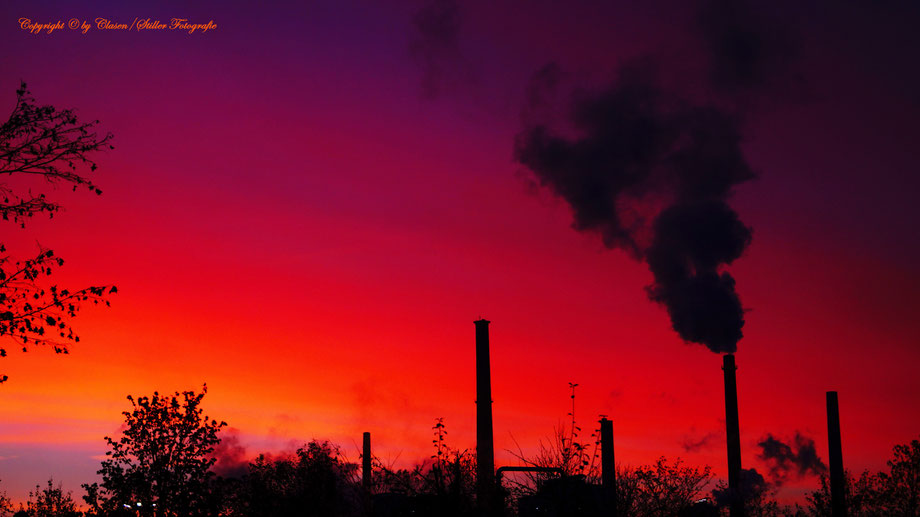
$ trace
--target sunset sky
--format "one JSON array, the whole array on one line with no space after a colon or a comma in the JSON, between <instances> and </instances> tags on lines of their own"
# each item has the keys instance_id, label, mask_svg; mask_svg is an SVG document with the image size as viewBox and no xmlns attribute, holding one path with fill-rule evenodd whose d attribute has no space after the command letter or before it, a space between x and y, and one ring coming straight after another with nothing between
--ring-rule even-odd
<instances>
[{"instance_id":1,"label":"sunset sky","mask_svg":"<svg viewBox=\"0 0 920 517\"><path fill-rule=\"evenodd\" d=\"M415 22L430 0L382 2L309 1L294 9L237 1L86 2L15 0L0 4L0 109L4 122L22 79L39 103L72 108L114 136L115 149L100 155L92 177L104 194L43 187L67 209L53 218L35 217L23 229L5 222L0 236L12 256L25 257L41 244L67 260L52 280L61 285L115 284L111 308L85 308L73 322L82 339L64 356L38 347L0 360L0 458L0 489L18 501L50 476L81 497L80 483L94 481L107 436L118 432L128 396L207 388L206 413L227 423L251 455L290 450L312 438L332 440L356 461L362 431L371 431L377 457L401 467L429 457L434 418L444 417L451 447L475 449L474 319L490 319L496 464L517 464L509 450L531 452L570 411L568 382L578 383L575 414L587 437L601 413L614 421L617 461L623 465L649 463L663 455L726 474L722 359L701 345L684 343L672 329L666 310L648 299L649 267L620 249L607 249L598 234L574 230L571 208L514 159L514 146L533 73L553 61L571 92L591 92L615 80L620 64L646 55L655 58L669 87L705 97L707 56L696 2L459 2L447 28L431 38ZM894 445L920 436L920 320L918 126L920 118L920 4L904 0L875 5L853 2L763 2L746 21L783 42L761 90L731 98L744 112L742 149L757 178L739 185L729 202L753 232L752 245L729 268L747 313L736 357L743 467L767 471L756 446L767 434L789 441L798 432L815 440L820 457L827 459L825 391L839 391L844 465L853 472L882 469ZM99 30L93 20L100 17L130 24L135 18L217 24L207 32ZM88 19L94 28L33 34L19 27L22 17L41 23ZM799 501L818 479L794 477L779 489L782 500Z\"/></svg>"}]
</instances>

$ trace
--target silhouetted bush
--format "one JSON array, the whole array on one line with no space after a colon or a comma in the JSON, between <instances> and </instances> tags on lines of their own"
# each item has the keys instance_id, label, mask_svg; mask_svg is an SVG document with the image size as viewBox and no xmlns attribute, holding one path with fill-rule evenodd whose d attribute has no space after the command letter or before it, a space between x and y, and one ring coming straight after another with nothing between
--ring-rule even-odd
<instances>
[{"instance_id":1,"label":"silhouetted bush","mask_svg":"<svg viewBox=\"0 0 920 517\"><path fill-rule=\"evenodd\" d=\"M49 479L45 488L36 485L34 492L30 492L26 512L29 517L78 517L82 515L82 512L77 511L76 506L70 491L65 493L61 484L55 487L52 479Z\"/></svg>"},{"instance_id":2,"label":"silhouetted bush","mask_svg":"<svg viewBox=\"0 0 920 517\"><path fill-rule=\"evenodd\" d=\"M636 467L626 467L617 471L617 508L621 515L633 516L660 515L677 515L690 509L696 501L701 500L702 491L712 478L710 466L701 468L684 466L680 457L671 463L665 457L661 457L652 465L644 465Z\"/></svg>"},{"instance_id":3,"label":"silhouetted bush","mask_svg":"<svg viewBox=\"0 0 920 517\"><path fill-rule=\"evenodd\" d=\"M338 447L326 442L313 441L298 449L292 456L273 458L261 455L249 464L249 473L240 480L231 482L236 488L236 494L227 494L229 500L225 514L253 517L274 516L323 517L360 515L360 496L357 475L357 465L345 461Z\"/></svg>"},{"instance_id":4,"label":"silhouetted bush","mask_svg":"<svg viewBox=\"0 0 920 517\"><path fill-rule=\"evenodd\" d=\"M568 424L561 422L553 430L553 435L539 441L537 451L531 455L526 455L521 447L517 444L517 452L510 451L524 467L536 467L545 470L525 472L507 480L507 487L503 487L509 500L508 504L513 507L518 506L521 498L537 495L547 482L557 485L556 481L561 477L583 480L583 483L596 484L600 482L601 475L600 464L600 430L596 429L590 436L590 442L586 442L581 439L582 430L576 419L576 396L575 389L579 384L569 382L571 405L571 410L567 415L570 419ZM556 469L551 471L545 469Z\"/></svg>"},{"instance_id":5,"label":"silhouetted bush","mask_svg":"<svg viewBox=\"0 0 920 517\"><path fill-rule=\"evenodd\" d=\"M0 491L0 517L7 517L12 514L13 510L13 506L11 501L7 495L5 491Z\"/></svg>"},{"instance_id":6,"label":"silhouetted bush","mask_svg":"<svg viewBox=\"0 0 920 517\"><path fill-rule=\"evenodd\" d=\"M375 457L373 463L373 478L371 503L368 507L371 515L382 517L405 515L457 517L477 515L475 511L476 465L474 456L467 451L461 451L449 447L446 442L447 432L442 418L438 418L433 428L435 454L431 456L431 462L425 462L410 469L394 469L384 466Z\"/></svg>"}]
</instances>

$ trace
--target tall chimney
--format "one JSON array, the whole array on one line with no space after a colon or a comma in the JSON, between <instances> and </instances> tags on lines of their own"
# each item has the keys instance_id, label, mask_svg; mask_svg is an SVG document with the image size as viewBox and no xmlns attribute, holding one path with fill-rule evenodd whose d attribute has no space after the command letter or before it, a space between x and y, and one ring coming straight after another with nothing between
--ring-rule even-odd
<instances>
[{"instance_id":1,"label":"tall chimney","mask_svg":"<svg viewBox=\"0 0 920 517\"><path fill-rule=\"evenodd\" d=\"M480 508L484 515L491 515L493 511L493 500L495 492L494 479L494 459L490 365L488 320L482 319L474 321L476 336L477 420L477 495Z\"/></svg>"},{"instance_id":2,"label":"tall chimney","mask_svg":"<svg viewBox=\"0 0 920 517\"><path fill-rule=\"evenodd\" d=\"M727 450L730 504L730 517L744 517L744 505L743 496L740 490L741 460L739 420L737 395L735 358L733 354L726 354L723 358L723 364L725 392L726 426Z\"/></svg>"},{"instance_id":3,"label":"tall chimney","mask_svg":"<svg viewBox=\"0 0 920 517\"><path fill-rule=\"evenodd\" d=\"M600 422L601 443L602 455L602 482L607 514L611 517L617 517L616 482L616 475L614 455L613 427L612 422L606 418L602 418Z\"/></svg>"},{"instance_id":4,"label":"tall chimney","mask_svg":"<svg viewBox=\"0 0 920 517\"><path fill-rule=\"evenodd\" d=\"M366 491L370 491L372 483L371 443L371 439L370 432L363 432L363 439L362 474L362 480L363 486Z\"/></svg>"},{"instance_id":5,"label":"tall chimney","mask_svg":"<svg viewBox=\"0 0 920 517\"><path fill-rule=\"evenodd\" d=\"M842 457L841 437L839 416L838 395L836 391L827 391L826 396L830 478L832 517L845 517L847 513L845 501L845 481Z\"/></svg>"}]
</instances>

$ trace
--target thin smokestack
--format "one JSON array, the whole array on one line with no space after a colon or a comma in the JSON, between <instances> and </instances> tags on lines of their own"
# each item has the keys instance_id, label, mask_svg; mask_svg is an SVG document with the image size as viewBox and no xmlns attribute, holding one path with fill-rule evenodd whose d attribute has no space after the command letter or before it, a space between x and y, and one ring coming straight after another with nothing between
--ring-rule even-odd
<instances>
[{"instance_id":1,"label":"thin smokestack","mask_svg":"<svg viewBox=\"0 0 920 517\"><path fill-rule=\"evenodd\" d=\"M838 395L836 391L827 391L826 396L830 476L832 517L843 517L847 516L845 500L845 481L842 454L841 437L839 416Z\"/></svg>"},{"instance_id":2,"label":"thin smokestack","mask_svg":"<svg viewBox=\"0 0 920 517\"><path fill-rule=\"evenodd\" d=\"M489 321L482 319L474 321L476 334L477 424L477 494L480 507L487 516L491 512L494 489L494 457L490 368L489 333L488 329Z\"/></svg>"},{"instance_id":3,"label":"thin smokestack","mask_svg":"<svg viewBox=\"0 0 920 517\"><path fill-rule=\"evenodd\" d=\"M607 515L613 517L617 517L616 480L616 476L614 452L613 429L612 422L606 418L602 418L600 422L601 443L602 453L602 479L605 502L608 509Z\"/></svg>"},{"instance_id":4,"label":"thin smokestack","mask_svg":"<svg viewBox=\"0 0 920 517\"><path fill-rule=\"evenodd\" d=\"M371 437L370 432L364 432L363 435L362 480L363 486L366 491L370 491L372 484L372 474L371 451Z\"/></svg>"},{"instance_id":5,"label":"thin smokestack","mask_svg":"<svg viewBox=\"0 0 920 517\"><path fill-rule=\"evenodd\" d=\"M723 364L725 391L726 425L727 450L730 504L730 517L744 517L744 503L741 488L741 460L739 420L737 395L735 358L733 354L726 354L723 358Z\"/></svg>"}]
</instances>

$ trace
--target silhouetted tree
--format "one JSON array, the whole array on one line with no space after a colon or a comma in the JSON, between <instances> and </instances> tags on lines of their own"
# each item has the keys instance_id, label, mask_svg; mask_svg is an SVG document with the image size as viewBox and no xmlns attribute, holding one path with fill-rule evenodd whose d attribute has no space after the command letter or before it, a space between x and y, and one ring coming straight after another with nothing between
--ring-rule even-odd
<instances>
[{"instance_id":1,"label":"silhouetted tree","mask_svg":"<svg viewBox=\"0 0 920 517\"><path fill-rule=\"evenodd\" d=\"M239 482L234 482L237 493L230 497L226 514L251 517L274 516L281 517L294 516L303 517L350 516L359 512L358 493L357 465L346 461L338 447L327 442L312 441L289 456L272 458L262 454L250 463L248 473Z\"/></svg>"},{"instance_id":2,"label":"silhouetted tree","mask_svg":"<svg viewBox=\"0 0 920 517\"><path fill-rule=\"evenodd\" d=\"M27 512L30 517L77 517L83 514L77 510L70 491L64 492L61 484L55 487L52 479L49 479L45 488L36 485L34 493L30 491Z\"/></svg>"},{"instance_id":3,"label":"silhouetted tree","mask_svg":"<svg viewBox=\"0 0 920 517\"><path fill-rule=\"evenodd\" d=\"M700 497L703 489L713 477L709 465L702 468L684 466L680 457L671 463L664 457L660 457L654 464L618 469L617 476L617 507L620 514L629 516L664 515L676 515L682 512L687 512Z\"/></svg>"},{"instance_id":4,"label":"silhouetted tree","mask_svg":"<svg viewBox=\"0 0 920 517\"><path fill-rule=\"evenodd\" d=\"M429 461L422 462L409 469L398 469L385 465L376 457L372 458L373 480L372 488L374 515L432 515L451 517L479 515L475 512L476 473L475 456L467 450L461 450L450 447L446 438L448 433L442 417L437 418L432 428L433 434L432 444L435 450Z\"/></svg>"},{"instance_id":5,"label":"silhouetted tree","mask_svg":"<svg viewBox=\"0 0 920 517\"><path fill-rule=\"evenodd\" d=\"M27 219L42 212L52 216L62 208L59 204L50 200L44 193L35 194L32 187L36 180L52 184L68 184L74 188L85 187L100 195L102 190L78 171L83 166L95 171L96 164L91 157L96 150L111 149L112 134L99 135L95 129L99 121L80 122L73 110L58 110L52 106L38 106L23 82L17 92L16 104L7 121L0 125L0 177L15 176L16 186L0 182L0 219L15 223L24 228ZM29 345L50 345L56 353L66 353L68 342L78 342L79 338L69 323L69 319L75 316L83 302L108 303L104 296L116 292L113 286L93 286L73 291L53 285L44 288L38 280L52 274L54 268L63 265L63 260L55 255L52 250L39 247L38 253L27 259L18 260L6 255L6 247L0 242L0 338L9 338L25 351ZM7 354L0 342L0 358ZM8 378L0 375L0 383Z\"/></svg>"},{"instance_id":6,"label":"silhouetted tree","mask_svg":"<svg viewBox=\"0 0 920 517\"><path fill-rule=\"evenodd\" d=\"M890 501L889 511L894 515L901 515L914 517L920 515L920 441L914 439L910 444L896 445L893 450L893 458L888 461L889 473L880 473L881 483L884 487L886 500Z\"/></svg>"},{"instance_id":7,"label":"silhouetted tree","mask_svg":"<svg viewBox=\"0 0 920 517\"><path fill-rule=\"evenodd\" d=\"M50 105L38 106L23 81L16 92L17 98L15 106L7 121L0 126L0 175L32 175L52 183L62 182L71 184L74 190L83 186L99 195L102 191L91 181L77 172L79 167L88 167L93 172L97 166L91 156L93 152L107 148L111 149L112 134L99 135L96 131L98 120L90 122L80 122L72 109L59 110ZM24 225L25 219L43 211L52 215L61 209L60 205L48 199L45 194L33 194L30 189L25 195L3 183L0 187L0 218Z\"/></svg>"},{"instance_id":8,"label":"silhouetted tree","mask_svg":"<svg viewBox=\"0 0 920 517\"><path fill-rule=\"evenodd\" d=\"M204 386L201 393L191 391L177 392L172 396L162 396L156 391L152 397L127 397L133 406L133 410L123 412L125 419L123 435L119 440L105 437L110 449L98 472L102 477L102 483L84 484L87 495L83 498L97 515L110 515L129 504L140 515L163 517L183 517L215 515L220 505L211 486L214 474L209 470L216 460L211 454L215 445L219 443L218 432L227 424L202 416L201 402L208 389Z\"/></svg>"},{"instance_id":9,"label":"silhouetted tree","mask_svg":"<svg viewBox=\"0 0 920 517\"><path fill-rule=\"evenodd\" d=\"M852 517L883 515L897 517L920 517L920 441L914 440L908 444L896 445L893 449L893 458L887 462L888 472L871 473L865 470L857 479L849 472L845 473L845 495L848 514ZM831 516L831 498L829 482L826 476L822 476L819 489L807 495L809 515L818 517Z\"/></svg>"},{"instance_id":10,"label":"silhouetted tree","mask_svg":"<svg viewBox=\"0 0 920 517\"><path fill-rule=\"evenodd\" d=\"M851 472L845 471L845 487L847 511L850 517L865 517L881 515L897 515L888 512L885 495L885 491L879 475L865 471L856 479ZM820 488L806 496L808 504L808 514L815 517L832 517L830 485L827 475L821 475L820 480Z\"/></svg>"},{"instance_id":11,"label":"silhouetted tree","mask_svg":"<svg viewBox=\"0 0 920 517\"><path fill-rule=\"evenodd\" d=\"M429 499L429 510L445 516L467 515L473 512L476 488L475 481L476 471L475 460L469 452L450 448L446 443L447 430L442 418L437 418L433 429L435 454L430 458L434 461L427 470L420 468L415 471L420 477L420 481L417 496Z\"/></svg>"},{"instance_id":12,"label":"silhouetted tree","mask_svg":"<svg viewBox=\"0 0 920 517\"><path fill-rule=\"evenodd\" d=\"M380 494L388 493L409 496L414 496L424 492L424 482L426 463L416 465L410 469L397 469L390 465L385 465L375 456L372 460L372 469L373 473L371 493Z\"/></svg>"}]
</instances>

